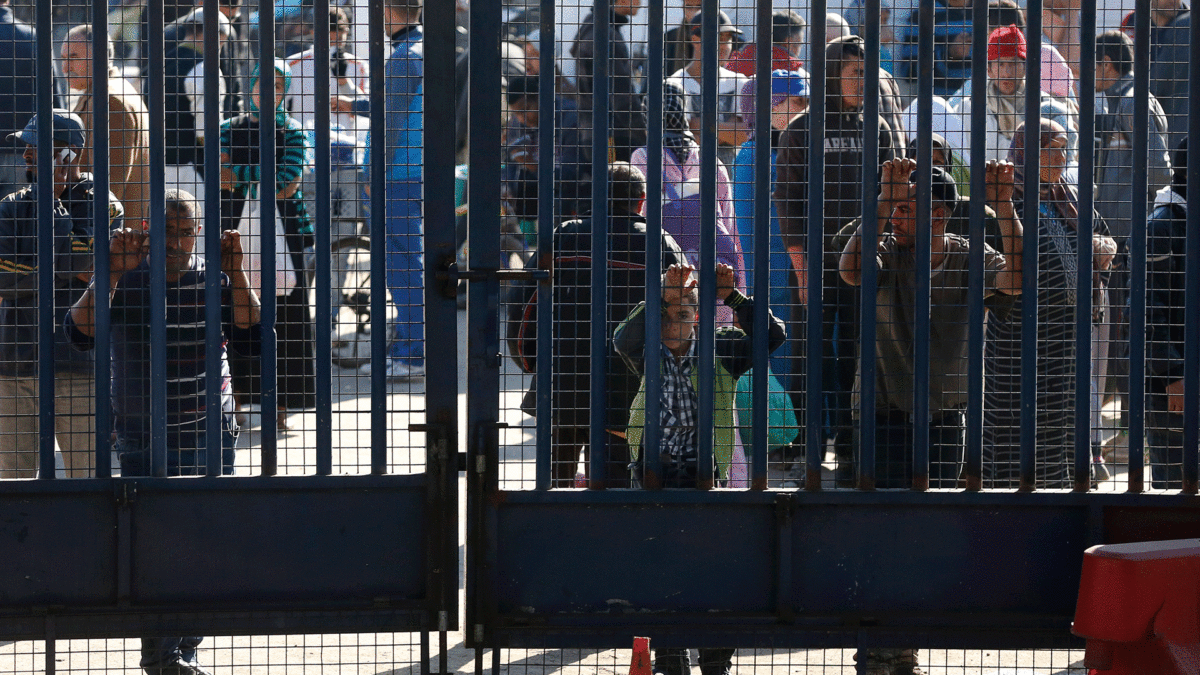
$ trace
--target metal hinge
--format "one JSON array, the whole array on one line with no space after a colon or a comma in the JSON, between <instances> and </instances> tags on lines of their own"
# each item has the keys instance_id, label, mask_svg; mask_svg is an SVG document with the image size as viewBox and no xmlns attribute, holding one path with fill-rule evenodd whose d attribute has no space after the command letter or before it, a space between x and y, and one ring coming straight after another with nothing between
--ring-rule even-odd
<instances>
[{"instance_id":1,"label":"metal hinge","mask_svg":"<svg viewBox=\"0 0 1200 675\"><path fill-rule=\"evenodd\" d=\"M477 644L482 644L484 639L484 624L475 624L474 629L474 642Z\"/></svg>"},{"instance_id":2,"label":"metal hinge","mask_svg":"<svg viewBox=\"0 0 1200 675\"><path fill-rule=\"evenodd\" d=\"M477 455L475 459L476 459L475 466L476 473L481 474L485 473L486 469L486 457L482 455Z\"/></svg>"},{"instance_id":3,"label":"metal hinge","mask_svg":"<svg viewBox=\"0 0 1200 675\"><path fill-rule=\"evenodd\" d=\"M448 612L443 610L438 612L438 631L447 631L449 622L448 621Z\"/></svg>"}]
</instances>

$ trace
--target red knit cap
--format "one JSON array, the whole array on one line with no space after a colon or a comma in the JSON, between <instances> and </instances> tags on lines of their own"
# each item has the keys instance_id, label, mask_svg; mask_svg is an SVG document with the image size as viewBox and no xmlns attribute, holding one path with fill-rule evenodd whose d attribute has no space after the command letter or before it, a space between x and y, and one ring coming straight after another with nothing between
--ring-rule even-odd
<instances>
[{"instance_id":1,"label":"red knit cap","mask_svg":"<svg viewBox=\"0 0 1200 675\"><path fill-rule=\"evenodd\" d=\"M988 60L992 61L1002 58L1009 58L1018 57L1025 61L1027 53L1027 45L1024 35L1016 25L1011 25L1004 27L998 28L991 33L988 40Z\"/></svg>"}]
</instances>

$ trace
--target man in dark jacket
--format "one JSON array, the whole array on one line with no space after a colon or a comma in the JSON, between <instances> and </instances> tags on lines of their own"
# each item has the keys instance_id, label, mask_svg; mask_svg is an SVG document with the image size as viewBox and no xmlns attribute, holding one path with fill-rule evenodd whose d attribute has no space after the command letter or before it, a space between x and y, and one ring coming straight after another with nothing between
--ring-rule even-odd
<instances>
[{"instance_id":1,"label":"man in dark jacket","mask_svg":"<svg viewBox=\"0 0 1200 675\"><path fill-rule=\"evenodd\" d=\"M853 481L851 395L855 378L859 318L857 289L841 282L837 274L841 253L830 241L850 221L860 216L863 184L867 177L862 174L864 77L865 41L856 35L834 39L826 47L827 80L824 148L825 188L823 214L824 250L823 299L823 359L822 386L838 459L838 485L851 486ZM798 277L801 303L807 303L807 262L805 256L808 232L809 131L812 117L808 111L793 119L781 136L776 165L778 179L774 196L782 236ZM879 119L879 149L876 166L896 156L897 148L903 147L886 121Z\"/></svg>"},{"instance_id":2,"label":"man in dark jacket","mask_svg":"<svg viewBox=\"0 0 1200 675\"><path fill-rule=\"evenodd\" d=\"M1128 352L1129 322L1126 310L1129 279L1127 260L1127 240L1132 230L1134 212L1144 213L1154 201L1157 189L1171 181L1171 167L1165 143L1167 124L1164 112L1153 93L1149 96L1147 139L1147 185L1139 186L1140 198L1135 197L1133 122L1137 102L1134 96L1133 41L1121 31L1108 31L1096 37L1095 89L1098 94L1096 102L1095 209L1103 217L1119 247L1119 253L1108 280L1109 308L1104 324L1098 327L1100 338L1108 347L1106 363L1100 370L1102 391L1111 391L1120 399L1122 411L1128 408Z\"/></svg>"},{"instance_id":3,"label":"man in dark jacket","mask_svg":"<svg viewBox=\"0 0 1200 675\"><path fill-rule=\"evenodd\" d=\"M55 331L57 345L54 354L39 354L39 308L43 302L53 302L56 327L87 285L92 262L90 217L75 221L61 199L68 193L72 166L86 141L79 117L57 108L53 117L54 174L37 179L37 115L32 118L24 130L7 138L25 143L25 158L30 185L0 200L0 438L5 439L0 452L0 478L34 478L39 472L39 356L55 360L55 446L61 451L68 476L84 477L90 473L94 444L94 387L92 358L69 349L62 331ZM54 298L39 298L38 248L42 245L54 247ZM42 242L38 235L38 188L53 190L53 241ZM41 469L55 471L53 466Z\"/></svg>"},{"instance_id":4,"label":"man in dark jacket","mask_svg":"<svg viewBox=\"0 0 1200 675\"><path fill-rule=\"evenodd\" d=\"M635 64L627 40L620 32L620 28L639 12L641 0L613 0L610 12L608 37L609 51L609 160L629 161L633 149L645 146L647 122L634 79ZM581 128L592 128L595 48L595 19L593 11L583 21L569 53L576 59ZM590 152L590 137L587 141Z\"/></svg>"},{"instance_id":5,"label":"man in dark jacket","mask_svg":"<svg viewBox=\"0 0 1200 675\"><path fill-rule=\"evenodd\" d=\"M1151 6L1151 18L1153 23L1151 35L1151 54L1150 91L1158 100L1166 114L1169 132L1167 140L1168 147L1175 148L1188 133L1189 89L1189 68L1192 50L1190 34L1190 11L1185 0L1153 0Z\"/></svg>"},{"instance_id":6,"label":"man in dark jacket","mask_svg":"<svg viewBox=\"0 0 1200 675\"><path fill-rule=\"evenodd\" d=\"M1179 490L1182 486L1183 432L1184 419L1195 419L1184 413L1183 403L1185 326L1187 207L1186 195L1187 143L1186 138L1172 158L1174 167L1172 183L1159 191L1147 227L1146 262L1146 443L1149 453L1153 488Z\"/></svg>"},{"instance_id":7,"label":"man in dark jacket","mask_svg":"<svg viewBox=\"0 0 1200 675\"><path fill-rule=\"evenodd\" d=\"M591 288L592 242L593 219L587 218L565 222L554 230L552 252L542 252L529 263L553 270L553 342L552 447L554 487L570 487L576 471L580 451L588 446L590 419ZM645 220L639 213L645 198L645 178L638 169L622 161L609 165L609 218L606 224L609 267L606 335L611 335L620 321L645 299L647 234ZM607 473L610 487L628 487L629 452L624 439L630 406L639 386L639 379L607 345L607 397L605 426L609 433ZM651 267L651 273L660 274L673 264L686 263L680 246L665 232L661 235L662 259ZM535 286L517 287L510 315L510 327L520 323L527 305L536 303ZM524 369L531 372L534 366L533 335L523 335L509 342ZM522 409L534 413L532 385ZM526 324L527 334L533 327Z\"/></svg>"}]
</instances>

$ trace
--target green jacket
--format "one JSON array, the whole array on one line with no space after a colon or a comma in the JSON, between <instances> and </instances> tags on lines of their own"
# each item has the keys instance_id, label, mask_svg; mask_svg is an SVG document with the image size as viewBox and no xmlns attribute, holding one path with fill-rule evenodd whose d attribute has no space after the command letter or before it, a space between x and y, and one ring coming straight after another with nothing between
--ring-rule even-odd
<instances>
[{"instance_id":1,"label":"green jacket","mask_svg":"<svg viewBox=\"0 0 1200 675\"><path fill-rule=\"evenodd\" d=\"M724 480L728 478L728 470L732 460L735 440L734 403L736 380L722 365L718 358L715 365L714 390L714 436L713 453L717 464L718 478ZM630 450L632 460L637 461L644 434L646 389L644 375L630 409L629 425L626 431L626 437ZM693 390L697 388L698 370L694 369L691 375L691 383ZM740 329L732 328L720 328L716 333L729 332L741 333Z\"/></svg>"},{"instance_id":2,"label":"green jacket","mask_svg":"<svg viewBox=\"0 0 1200 675\"><path fill-rule=\"evenodd\" d=\"M714 457L716 461L719 479L727 480L735 443L734 405L737 379L748 371L752 364L752 336L750 332L737 327L720 327L715 332L714 406ZM645 316L646 302L639 304L617 328L613 336L614 347L634 372L642 375L638 391L631 405L626 438L631 451L631 458L636 460L643 442L645 422L645 403L646 397L644 372L646 339ZM726 305L734 309L739 326L751 327L753 323L754 300L736 291L725 301ZM768 354L778 348L787 339L784 323L768 311ZM692 372L691 383L693 388L697 388L697 372Z\"/></svg>"}]
</instances>

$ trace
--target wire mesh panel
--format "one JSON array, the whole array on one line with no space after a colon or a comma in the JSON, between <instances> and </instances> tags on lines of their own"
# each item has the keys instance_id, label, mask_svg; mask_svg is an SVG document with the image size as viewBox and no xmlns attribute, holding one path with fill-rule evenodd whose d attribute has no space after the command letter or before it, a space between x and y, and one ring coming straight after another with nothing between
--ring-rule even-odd
<instances>
[{"instance_id":1,"label":"wire mesh panel","mask_svg":"<svg viewBox=\"0 0 1200 675\"><path fill-rule=\"evenodd\" d=\"M0 497L21 535L6 544L5 558L29 574L12 574L4 592L3 635L136 634L155 621L179 627L190 611L224 616L229 631L257 610L272 615L264 631L428 628L453 621L452 574L457 522L447 519L456 487L451 470L457 447L458 335L453 283L447 296L433 281L453 258L453 137L424 133L424 117L453 109L453 8L396 0L381 4L326 2L284 6L270 3L153 1L132 3L24 3L0 8L0 75L18 94L31 82L30 97L14 96L13 127L4 131L21 189L6 190L0 312L5 382ZM58 629L30 624L31 605L54 603ZM91 562L84 572L54 562L65 546ZM216 554L200 557L179 553L191 545ZM427 51L422 22L432 21Z\"/></svg>"},{"instance_id":2,"label":"wire mesh panel","mask_svg":"<svg viewBox=\"0 0 1200 675\"><path fill-rule=\"evenodd\" d=\"M418 635L401 633L376 634L288 635L258 636L220 636L206 637L196 645L195 663L206 671L237 673L273 672L279 670L304 673L376 673L404 671L427 672L428 665L422 665L422 645ZM92 639L88 640L63 640L54 643L50 657L55 672L141 673L139 662L150 658L140 640ZM0 661L5 662L5 672L47 672L45 642L26 642L0 646Z\"/></svg>"},{"instance_id":3,"label":"wire mesh panel","mask_svg":"<svg viewBox=\"0 0 1200 675\"><path fill-rule=\"evenodd\" d=\"M981 650L977 651L934 649L868 649L867 654L868 672L912 672L911 666L916 666L919 672L942 675L977 673L981 675L994 675L1015 673L1072 675L1085 673L1082 650ZM504 649L490 655L502 671L527 674L588 672L627 673L635 657L632 649L530 649ZM793 673L849 675L856 672L860 651L855 649L796 649L765 647L733 649L728 662L732 672L761 674L789 672ZM710 649L664 647L655 647L660 642L651 636L649 665L658 673L723 672L704 658L711 656ZM891 662L903 662L910 669L890 670Z\"/></svg>"},{"instance_id":4,"label":"wire mesh panel","mask_svg":"<svg viewBox=\"0 0 1200 675\"><path fill-rule=\"evenodd\" d=\"M1133 3L1086 8L1060 3L832 3L680 2L540 3L505 2L499 10L502 136L499 162L505 266L536 268L550 276L502 285L504 486L511 488L630 485L623 465L660 461L628 441L631 414L664 416L653 393L633 405L644 371L650 391L668 376L651 341L643 364L626 366L614 333L633 307L646 300L648 329L656 330L662 275L679 249L696 274L700 315L689 344L708 354L735 325L747 334L749 370L738 370L727 392L705 358L697 358L696 421L714 432L695 437L699 455L713 454L720 487L1142 490L1183 488L1183 437L1175 433L1160 369L1181 367L1169 354L1184 343L1160 322L1181 325L1185 316L1162 310L1163 281L1184 278L1171 264L1183 250L1183 203L1184 156L1173 157L1187 113L1175 105L1188 78L1180 38L1191 15L1182 5L1153 6L1138 33ZM758 296L787 331L776 346L771 319L748 331L717 289L716 264L732 266L738 295ZM1129 471L1130 390L1138 389L1138 466ZM636 443L674 443L675 432L662 416ZM628 200L623 161L645 180L644 201ZM860 243L880 247L876 265L842 255ZM635 241L622 236L623 213L645 230ZM548 476L537 480L537 456L549 461ZM600 454L604 481L591 482Z\"/></svg>"}]
</instances>

